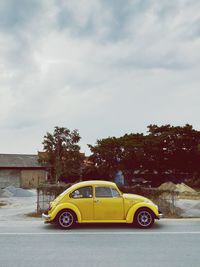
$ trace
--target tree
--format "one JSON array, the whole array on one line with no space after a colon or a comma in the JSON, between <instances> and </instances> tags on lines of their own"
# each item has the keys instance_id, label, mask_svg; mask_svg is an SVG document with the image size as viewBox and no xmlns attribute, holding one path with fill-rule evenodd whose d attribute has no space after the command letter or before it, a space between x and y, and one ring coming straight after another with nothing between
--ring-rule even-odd
<instances>
[{"instance_id":1,"label":"tree","mask_svg":"<svg viewBox=\"0 0 200 267\"><path fill-rule=\"evenodd\" d=\"M161 181L167 177L177 182L181 179L183 180L188 176L192 176L195 172L200 173L200 169L199 165L200 159L200 154L198 149L200 142L200 132L193 129L191 125L187 124L184 126L177 126L165 125L161 126L153 125L148 126L149 131L149 135L147 135L147 139L145 147L145 168L149 171L156 171L158 174Z\"/></svg>"},{"instance_id":2,"label":"tree","mask_svg":"<svg viewBox=\"0 0 200 267\"><path fill-rule=\"evenodd\" d=\"M78 130L71 131L67 128L55 126L53 134L48 132L44 137L43 143L43 147L46 157L40 158L40 162L47 163L50 167L50 172L51 180L55 182L62 181L74 182L76 180L81 178L81 170L82 164L84 157L80 152L80 147L78 144L81 138L79 134Z\"/></svg>"},{"instance_id":3,"label":"tree","mask_svg":"<svg viewBox=\"0 0 200 267\"><path fill-rule=\"evenodd\" d=\"M99 140L97 140L97 144L95 146L89 145L88 145L92 153L91 157L90 155L90 160L93 162L95 167L96 167L96 171L98 178L106 179L110 179L113 174L113 172L117 167L119 163L119 147L117 138L114 137L110 138L110 137L105 139Z\"/></svg>"},{"instance_id":4,"label":"tree","mask_svg":"<svg viewBox=\"0 0 200 267\"><path fill-rule=\"evenodd\" d=\"M132 178L133 172L136 169L140 168L140 162L144 152L144 138L143 134L126 134L123 136L118 138L114 137L111 137L100 140L97 140L96 146L88 145L92 153L90 159L96 167L97 176L106 179L113 179L114 175L116 174L117 170L123 171L127 179Z\"/></svg>"},{"instance_id":5,"label":"tree","mask_svg":"<svg viewBox=\"0 0 200 267\"><path fill-rule=\"evenodd\" d=\"M122 170L125 175L126 179L130 180L136 172L138 177L142 176L146 179L151 181L153 185L158 185L167 180L174 180L176 183L182 181L186 178L195 176L196 181L200 175L200 131L194 130L192 126L188 124L182 126L161 125L163 126L151 125L148 126L148 133L145 135L137 133L138 134L130 133L118 138L114 137L110 137L97 141L96 146L88 145L92 153L90 157L96 169L97 176L106 179L112 179L117 170ZM94 167L92 171L94 172Z\"/></svg>"}]
</instances>

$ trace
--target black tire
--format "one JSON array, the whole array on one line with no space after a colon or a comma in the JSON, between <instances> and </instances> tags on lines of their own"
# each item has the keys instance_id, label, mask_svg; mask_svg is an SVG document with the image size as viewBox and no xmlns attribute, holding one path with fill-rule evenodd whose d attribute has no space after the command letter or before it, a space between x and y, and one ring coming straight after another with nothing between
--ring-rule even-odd
<instances>
[{"instance_id":1,"label":"black tire","mask_svg":"<svg viewBox=\"0 0 200 267\"><path fill-rule=\"evenodd\" d=\"M134 217L134 223L137 227L145 229L148 228L152 227L152 226L154 223L155 217L153 213L150 209L146 208L141 208L137 210Z\"/></svg>"},{"instance_id":2,"label":"black tire","mask_svg":"<svg viewBox=\"0 0 200 267\"><path fill-rule=\"evenodd\" d=\"M69 210L64 210L60 211L56 218L56 222L60 228L65 229L70 229L74 226L76 219L76 217L73 211Z\"/></svg>"}]
</instances>

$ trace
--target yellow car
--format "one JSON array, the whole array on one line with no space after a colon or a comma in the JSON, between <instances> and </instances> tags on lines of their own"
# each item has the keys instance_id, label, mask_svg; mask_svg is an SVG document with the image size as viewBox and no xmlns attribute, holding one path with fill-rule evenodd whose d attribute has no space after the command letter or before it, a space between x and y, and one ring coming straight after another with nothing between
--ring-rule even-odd
<instances>
[{"instance_id":1,"label":"yellow car","mask_svg":"<svg viewBox=\"0 0 200 267\"><path fill-rule=\"evenodd\" d=\"M131 194L125 194L120 191L115 183L106 181L83 181L85 182L80 182L73 185L57 197L50 205L49 209L45 212L42 215L46 223L57 223L61 228L70 229L76 222L81 223L123 223L134 224L141 228L150 228L153 224L155 219L160 219L162 215L158 210L158 206L148 199L139 195Z\"/></svg>"}]
</instances>

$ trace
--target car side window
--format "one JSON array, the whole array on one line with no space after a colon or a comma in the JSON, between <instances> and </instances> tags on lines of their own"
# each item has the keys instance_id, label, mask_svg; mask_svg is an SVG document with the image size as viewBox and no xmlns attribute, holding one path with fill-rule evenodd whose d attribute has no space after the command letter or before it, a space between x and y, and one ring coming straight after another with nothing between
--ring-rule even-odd
<instances>
[{"instance_id":1,"label":"car side window","mask_svg":"<svg viewBox=\"0 0 200 267\"><path fill-rule=\"evenodd\" d=\"M82 187L77 189L71 193L70 197L73 198L92 198L93 196L92 187L90 186L86 186L88 187Z\"/></svg>"},{"instance_id":2,"label":"car side window","mask_svg":"<svg viewBox=\"0 0 200 267\"><path fill-rule=\"evenodd\" d=\"M114 188L111 187L112 196L115 197L120 197L120 195L118 191Z\"/></svg>"},{"instance_id":3,"label":"car side window","mask_svg":"<svg viewBox=\"0 0 200 267\"><path fill-rule=\"evenodd\" d=\"M112 194L111 189L112 188L108 187L99 186L95 188L95 196L98 197L113 197Z\"/></svg>"}]
</instances>

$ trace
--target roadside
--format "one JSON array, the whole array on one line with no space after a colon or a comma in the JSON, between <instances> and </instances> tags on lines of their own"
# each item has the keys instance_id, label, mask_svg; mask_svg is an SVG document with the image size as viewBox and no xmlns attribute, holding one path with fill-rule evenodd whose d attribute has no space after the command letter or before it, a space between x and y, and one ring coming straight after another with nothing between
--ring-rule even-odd
<instances>
[{"instance_id":1,"label":"roadside","mask_svg":"<svg viewBox=\"0 0 200 267\"><path fill-rule=\"evenodd\" d=\"M37 195L36 190L27 190L26 191L32 193L28 196L20 197L6 196L8 197L0 197L0 220L3 221L10 221L15 220L13 221L20 220L33 220L34 218L30 216L26 216L29 214L34 214L36 213L37 199Z\"/></svg>"},{"instance_id":2,"label":"roadside","mask_svg":"<svg viewBox=\"0 0 200 267\"><path fill-rule=\"evenodd\" d=\"M176 202L176 209L179 209L179 216L183 218L193 218L195 217L200 218L200 198L199 200L191 199L178 199Z\"/></svg>"},{"instance_id":3,"label":"roadside","mask_svg":"<svg viewBox=\"0 0 200 267\"><path fill-rule=\"evenodd\" d=\"M0 221L17 221L21 220L25 221L36 220L41 220L41 216L37 214L37 191L34 189L30 190L26 190L19 188L15 188L11 186L0 192ZM187 198L177 198L175 202L175 210L178 218L200 218L200 199L192 199L187 196Z\"/></svg>"}]
</instances>

